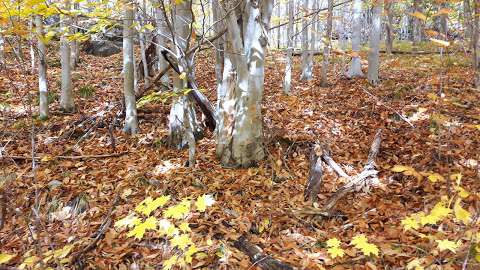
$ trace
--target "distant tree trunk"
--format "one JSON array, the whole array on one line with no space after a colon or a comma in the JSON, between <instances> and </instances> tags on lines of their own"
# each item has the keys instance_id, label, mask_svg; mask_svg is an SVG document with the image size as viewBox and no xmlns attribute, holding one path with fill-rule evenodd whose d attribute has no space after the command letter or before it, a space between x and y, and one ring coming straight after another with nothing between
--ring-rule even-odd
<instances>
[{"instance_id":1,"label":"distant tree trunk","mask_svg":"<svg viewBox=\"0 0 480 270\"><path fill-rule=\"evenodd\" d=\"M71 63L72 69L76 69L78 65L80 56L80 50L79 41L75 39L71 43ZM75 16L73 20L73 32L76 33L78 32L78 18ZM80 4L76 2L74 2L73 7L74 10L79 10L80 8Z\"/></svg>"},{"instance_id":2,"label":"distant tree trunk","mask_svg":"<svg viewBox=\"0 0 480 270\"><path fill-rule=\"evenodd\" d=\"M347 44L347 39L345 27L345 16L346 14L345 9L349 6L347 5L346 5L340 8L340 20L338 30L338 32L340 47L342 50L346 50Z\"/></svg>"},{"instance_id":3,"label":"distant tree trunk","mask_svg":"<svg viewBox=\"0 0 480 270\"><path fill-rule=\"evenodd\" d=\"M264 31L269 28L269 24L273 7L273 0L259 1L251 0L246 2L245 7L239 7L243 12L243 23L238 23L237 16L234 12L230 12L226 15L227 33L225 56L224 74L222 83L226 94L220 103L216 153L222 164L229 167L247 167L256 165L265 155L263 147L263 124L261 110L264 82L265 51L268 32ZM225 3L227 11L236 3Z\"/></svg>"},{"instance_id":4,"label":"distant tree trunk","mask_svg":"<svg viewBox=\"0 0 480 270\"><path fill-rule=\"evenodd\" d=\"M60 47L61 54L61 86L60 107L63 111L68 112L73 112L75 108L72 90L72 86L71 65L70 61L71 59L71 54L70 43L65 34L61 36L61 49ZM69 24L70 20L68 16L62 15L61 18L61 28L65 29L69 27L70 23ZM64 0L64 9L68 11L70 10L70 0Z\"/></svg>"},{"instance_id":5,"label":"distant tree trunk","mask_svg":"<svg viewBox=\"0 0 480 270\"><path fill-rule=\"evenodd\" d=\"M146 54L146 48L148 47L147 40L147 36L145 33L145 29L142 27L146 24L145 21L147 16L146 9L146 0L142 0L142 14L138 13L140 20L142 28L139 32L138 30L139 35L139 39L141 51L141 58L143 66L144 82L146 88L150 85L150 81L148 65Z\"/></svg>"},{"instance_id":6,"label":"distant tree trunk","mask_svg":"<svg viewBox=\"0 0 480 270\"><path fill-rule=\"evenodd\" d=\"M156 25L156 29L157 33L156 38L156 43L157 67L158 71L161 71L168 67L168 63L164 58L161 53L167 46L167 39L166 35L168 31L166 24L165 18L160 8L156 7L155 9ZM167 72L166 74L162 76L161 81L162 83L167 84L169 83L169 77Z\"/></svg>"},{"instance_id":7,"label":"distant tree trunk","mask_svg":"<svg viewBox=\"0 0 480 270\"><path fill-rule=\"evenodd\" d=\"M35 42L35 36L32 34L30 39L29 42L29 47L30 61L31 69L30 67L30 72L31 74L35 74L36 65L35 52L34 46ZM34 28L33 30L34 24L34 20L35 20L34 18L29 21L29 25L30 33L32 33L34 32Z\"/></svg>"},{"instance_id":8,"label":"distant tree trunk","mask_svg":"<svg viewBox=\"0 0 480 270\"><path fill-rule=\"evenodd\" d=\"M277 28L277 49L280 49L281 45L281 28ZM282 2L280 1L278 1L277 12L276 11L276 16L279 20L281 17L281 8Z\"/></svg>"},{"instance_id":9,"label":"distant tree trunk","mask_svg":"<svg viewBox=\"0 0 480 270\"><path fill-rule=\"evenodd\" d=\"M382 8L383 0L374 0L373 5L372 24L370 36L370 48L368 58L368 70L367 77L369 82L373 85L377 85L379 81L379 48L380 42L381 24L382 18L381 20Z\"/></svg>"},{"instance_id":10,"label":"distant tree trunk","mask_svg":"<svg viewBox=\"0 0 480 270\"><path fill-rule=\"evenodd\" d=\"M418 51L418 47L421 41L422 30L421 27L421 21L419 18L415 17L413 19L413 37L412 52L414 52ZM420 6L421 2L421 0L414 0L413 3L413 11L416 12L421 12Z\"/></svg>"},{"instance_id":11,"label":"distant tree trunk","mask_svg":"<svg viewBox=\"0 0 480 270\"><path fill-rule=\"evenodd\" d=\"M290 94L291 92L291 86L292 70L294 39L293 35L294 19L294 1L292 0L288 2L288 20L289 18L287 29L287 51L286 62L284 82L283 87L285 95L286 94Z\"/></svg>"},{"instance_id":12,"label":"distant tree trunk","mask_svg":"<svg viewBox=\"0 0 480 270\"><path fill-rule=\"evenodd\" d=\"M440 28L443 35L445 35L445 40L447 40L449 39L448 34L448 14L444 14L440 15L440 24L441 28ZM440 10L449 8L448 7L448 3L441 3L440 8L441 8Z\"/></svg>"},{"instance_id":13,"label":"distant tree trunk","mask_svg":"<svg viewBox=\"0 0 480 270\"><path fill-rule=\"evenodd\" d=\"M0 67L4 66L5 65L5 61L4 46L5 42L3 37L0 33Z\"/></svg>"},{"instance_id":14,"label":"distant tree trunk","mask_svg":"<svg viewBox=\"0 0 480 270\"><path fill-rule=\"evenodd\" d=\"M187 87L186 77L193 78L192 74L193 68L191 58L185 54L189 47L189 38L192 32L191 25L193 18L192 4L191 0L186 0L181 3L175 5L174 12L174 28L175 35L174 40L177 56L181 59L178 59L180 73L184 72L186 76L175 75L172 77L174 92L179 95L173 99L169 117L169 143L171 147L181 149L187 146L194 147L194 143L191 138L201 136L202 130L198 122L192 102L184 92Z\"/></svg>"},{"instance_id":15,"label":"distant tree trunk","mask_svg":"<svg viewBox=\"0 0 480 270\"><path fill-rule=\"evenodd\" d=\"M38 61L39 85L39 117L43 120L47 119L49 115L48 100L47 71L46 60L46 47L43 41L43 22L41 16L37 15L35 18L37 37Z\"/></svg>"},{"instance_id":16,"label":"distant tree trunk","mask_svg":"<svg viewBox=\"0 0 480 270\"><path fill-rule=\"evenodd\" d=\"M134 4L130 2L125 2L123 25L123 68L124 90L125 112L124 132L131 134L136 134L138 131L138 124L135 94L134 71L134 56L133 39L134 31L132 27L134 18Z\"/></svg>"},{"instance_id":17,"label":"distant tree trunk","mask_svg":"<svg viewBox=\"0 0 480 270\"><path fill-rule=\"evenodd\" d=\"M309 7L309 0L303 0L303 11L304 13L302 19L302 70L300 80L305 81L313 79L313 73L312 75L313 67L313 63L312 54L310 50L310 46L308 37L309 27L309 22L306 16L304 16L308 13ZM311 35L313 35L313 31L311 31Z\"/></svg>"},{"instance_id":18,"label":"distant tree trunk","mask_svg":"<svg viewBox=\"0 0 480 270\"><path fill-rule=\"evenodd\" d=\"M361 26L362 4L362 0L354 0L353 4L352 39L352 58L349 70L347 71L346 76L349 78L359 77L363 77L364 75L361 68L361 59L360 55L361 43Z\"/></svg>"},{"instance_id":19,"label":"distant tree trunk","mask_svg":"<svg viewBox=\"0 0 480 270\"><path fill-rule=\"evenodd\" d=\"M464 40L468 42L468 47L471 49L473 46L472 38L473 34L472 23L472 13L471 9L470 0L463 0L463 7L464 21L463 19L464 25Z\"/></svg>"},{"instance_id":20,"label":"distant tree trunk","mask_svg":"<svg viewBox=\"0 0 480 270\"><path fill-rule=\"evenodd\" d=\"M391 54L393 49L393 31L392 26L393 28L393 18L392 7L393 3L389 0L386 0L384 4L385 8L386 19L385 28L386 32L385 41L385 45L387 54Z\"/></svg>"},{"instance_id":21,"label":"distant tree trunk","mask_svg":"<svg viewBox=\"0 0 480 270\"><path fill-rule=\"evenodd\" d=\"M216 61L215 66L215 70L217 85L220 86L222 80L223 74L222 76L223 71L224 59L224 44L225 34L223 36L217 39L214 44L216 48L215 53L215 59ZM216 23L214 27L215 35L221 32L225 27L224 23L220 20L222 19L219 14L219 10L221 7L218 2L218 0L213 0L212 3L213 15L213 19ZM218 108L218 99L217 101L217 110Z\"/></svg>"},{"instance_id":22,"label":"distant tree trunk","mask_svg":"<svg viewBox=\"0 0 480 270\"><path fill-rule=\"evenodd\" d=\"M323 58L322 71L321 86L324 87L328 86L328 80L327 75L329 63L331 44L332 27L333 19L333 9L334 1L332 0L328 0L328 7L327 22L325 35L324 39Z\"/></svg>"},{"instance_id":23,"label":"distant tree trunk","mask_svg":"<svg viewBox=\"0 0 480 270\"><path fill-rule=\"evenodd\" d=\"M473 57L474 69L474 76L475 88L480 91L480 37L480 27L479 23L480 11L480 1L476 0L474 3L475 16L474 17L474 26L473 24L474 30L473 41L474 47L473 45L474 51Z\"/></svg>"}]
</instances>

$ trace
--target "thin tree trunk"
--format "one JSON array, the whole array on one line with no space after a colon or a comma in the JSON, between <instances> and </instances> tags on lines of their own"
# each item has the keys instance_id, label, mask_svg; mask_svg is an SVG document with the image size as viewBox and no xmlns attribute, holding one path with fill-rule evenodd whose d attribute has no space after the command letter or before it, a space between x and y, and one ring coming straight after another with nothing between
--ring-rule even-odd
<instances>
[{"instance_id":1,"label":"thin tree trunk","mask_svg":"<svg viewBox=\"0 0 480 270\"><path fill-rule=\"evenodd\" d=\"M46 63L46 47L43 41L43 22L41 16L37 15L35 18L37 35L38 59L39 86L39 115L40 119L44 120L48 118L49 114L48 101L48 95L47 76L46 72L47 68Z\"/></svg>"},{"instance_id":2,"label":"thin tree trunk","mask_svg":"<svg viewBox=\"0 0 480 270\"><path fill-rule=\"evenodd\" d=\"M480 91L480 37L479 39L480 33L479 17L480 15L480 2L479 0L475 0L474 7L474 12L475 10L474 17L474 26L473 24L474 30L473 40L474 48L473 60L474 66L474 80L475 88Z\"/></svg>"},{"instance_id":3,"label":"thin tree trunk","mask_svg":"<svg viewBox=\"0 0 480 270\"><path fill-rule=\"evenodd\" d=\"M63 111L68 112L73 112L75 108L74 103L72 89L71 62L70 64L71 55L70 43L67 38L65 34L61 36L61 46L60 50L61 54L61 86L60 107ZM65 29L65 28L69 27L69 22L70 20L68 16L62 15L61 18L61 28ZM70 8L70 0L64 0L64 9L68 11Z\"/></svg>"},{"instance_id":4,"label":"thin tree trunk","mask_svg":"<svg viewBox=\"0 0 480 270\"><path fill-rule=\"evenodd\" d=\"M382 8L383 0L374 0L373 5L374 5L373 10L373 14L371 31L370 36L370 48L368 58L368 70L367 77L369 82L373 85L377 85L379 81L379 48L380 42L381 24L382 18L381 20Z\"/></svg>"},{"instance_id":5,"label":"thin tree trunk","mask_svg":"<svg viewBox=\"0 0 480 270\"><path fill-rule=\"evenodd\" d=\"M421 41L421 21L419 18L415 17L413 19L413 37L412 52L414 52L418 51L418 47ZM413 2L413 6L414 12L421 12L420 6L421 2L420 0L414 0Z\"/></svg>"},{"instance_id":6,"label":"thin tree trunk","mask_svg":"<svg viewBox=\"0 0 480 270\"><path fill-rule=\"evenodd\" d=\"M194 79L193 72L193 68L190 57L185 55L189 48L188 40L192 29L190 28L193 17L192 4L190 0L187 0L183 2L175 5L174 13L174 31L176 35L174 39L176 50L176 54L180 57L178 66L180 73L185 73L186 76L177 75L172 77L174 90L178 95L173 101L169 117L169 142L170 146L179 149L189 146L190 150L191 154L195 144L190 141L192 137L200 137L202 132L197 119L192 102L184 92L187 87L187 82L186 77Z\"/></svg>"},{"instance_id":7,"label":"thin tree trunk","mask_svg":"<svg viewBox=\"0 0 480 270\"><path fill-rule=\"evenodd\" d=\"M134 69L134 57L133 38L134 32L132 27L134 18L134 4L130 2L126 2L124 7L123 34L123 67L124 89L125 113L124 132L131 134L136 134L138 131L138 124L135 94Z\"/></svg>"},{"instance_id":8,"label":"thin tree trunk","mask_svg":"<svg viewBox=\"0 0 480 270\"><path fill-rule=\"evenodd\" d=\"M156 45L157 64L157 68L160 72L169 66L167 62L162 55L161 51L167 47L167 39L166 37L168 29L167 29L164 15L160 8L156 7L155 10L156 22L156 29L157 33L156 37L157 47ZM162 76L161 81L162 83L167 84L169 83L169 77L167 72L166 74Z\"/></svg>"},{"instance_id":9,"label":"thin tree trunk","mask_svg":"<svg viewBox=\"0 0 480 270\"><path fill-rule=\"evenodd\" d=\"M75 39L71 43L71 65L73 70L75 70L79 63L80 51L79 41ZM75 15L75 17L73 20L73 32L76 33L78 32L77 23L78 25L78 19ZM80 8L80 4L76 2L72 5L74 10L79 10Z\"/></svg>"},{"instance_id":10,"label":"thin tree trunk","mask_svg":"<svg viewBox=\"0 0 480 270\"><path fill-rule=\"evenodd\" d=\"M35 52L34 48L35 40L34 35L32 34L30 39L29 42L29 46L30 62L31 68L30 70L31 74L35 74L36 65ZM33 33L34 30L33 28L34 26L34 20L35 20L34 18L29 21L29 25L30 33Z\"/></svg>"},{"instance_id":11,"label":"thin tree trunk","mask_svg":"<svg viewBox=\"0 0 480 270\"><path fill-rule=\"evenodd\" d=\"M0 67L1 67L5 65L5 61L4 46L5 43L3 35L0 34Z\"/></svg>"},{"instance_id":12,"label":"thin tree trunk","mask_svg":"<svg viewBox=\"0 0 480 270\"><path fill-rule=\"evenodd\" d=\"M322 71L321 86L324 87L328 86L328 80L327 75L329 63L331 44L332 27L333 15L333 0L328 0L328 9L327 20L326 31L324 40L323 57Z\"/></svg>"},{"instance_id":13,"label":"thin tree trunk","mask_svg":"<svg viewBox=\"0 0 480 270\"><path fill-rule=\"evenodd\" d=\"M472 38L473 34L472 13L470 2L470 0L463 0L464 28L464 40L468 42L468 47L471 49L473 46Z\"/></svg>"},{"instance_id":14,"label":"thin tree trunk","mask_svg":"<svg viewBox=\"0 0 480 270\"><path fill-rule=\"evenodd\" d=\"M309 23L306 16L304 16L308 13L309 7L309 0L303 0L303 6L304 12L302 20L302 72L300 78L303 81L307 81L313 79L313 73L312 75L313 66L312 55L310 51L309 41L308 37L309 27ZM310 33L313 34L313 32Z\"/></svg>"},{"instance_id":15,"label":"thin tree trunk","mask_svg":"<svg viewBox=\"0 0 480 270\"><path fill-rule=\"evenodd\" d=\"M295 1L291 0L288 3L288 15L289 19L287 29L287 49L286 64L284 81L283 88L285 94L290 94L291 92L291 85L293 58L293 53L294 39L293 35L294 19L294 2Z\"/></svg>"},{"instance_id":16,"label":"thin tree trunk","mask_svg":"<svg viewBox=\"0 0 480 270\"><path fill-rule=\"evenodd\" d=\"M445 40L448 40L448 14L442 14L440 17L440 21L441 31L444 36ZM448 3L443 3L440 5L441 9L447 9L448 7Z\"/></svg>"},{"instance_id":17,"label":"thin tree trunk","mask_svg":"<svg viewBox=\"0 0 480 270\"><path fill-rule=\"evenodd\" d=\"M215 68L216 79L218 87L221 84L224 61L224 36L221 37L214 41L215 47L215 61L216 59ZM225 27L224 23L221 20L219 13L220 6L217 0L213 0L212 3L213 14L213 18L214 22L218 22L214 26L215 35L219 34ZM217 109L218 107L218 99L217 101Z\"/></svg>"},{"instance_id":18,"label":"thin tree trunk","mask_svg":"<svg viewBox=\"0 0 480 270\"><path fill-rule=\"evenodd\" d=\"M144 31L143 26L145 25L146 15L147 17L146 10L146 0L142 0L142 15L138 14L141 19L140 18L142 28L139 32L139 37L141 52L141 57L143 66L143 70L145 87L147 87L150 85L150 81L148 65L146 54L146 48L148 47L147 40L147 36Z\"/></svg>"},{"instance_id":19,"label":"thin tree trunk","mask_svg":"<svg viewBox=\"0 0 480 270\"><path fill-rule=\"evenodd\" d=\"M361 58L359 54L361 47L361 26L362 4L362 0L354 0L353 5L353 17L352 26L353 30L352 35L352 58L349 70L347 71L346 76L349 78L359 77L363 77L364 75L361 68Z\"/></svg>"},{"instance_id":20,"label":"thin tree trunk","mask_svg":"<svg viewBox=\"0 0 480 270\"><path fill-rule=\"evenodd\" d=\"M385 45L387 54L392 54L393 48L393 31L392 26L393 28L393 18L392 7L393 3L389 0L386 0L384 4L385 6L386 21L385 28L386 32L385 41Z\"/></svg>"}]
</instances>

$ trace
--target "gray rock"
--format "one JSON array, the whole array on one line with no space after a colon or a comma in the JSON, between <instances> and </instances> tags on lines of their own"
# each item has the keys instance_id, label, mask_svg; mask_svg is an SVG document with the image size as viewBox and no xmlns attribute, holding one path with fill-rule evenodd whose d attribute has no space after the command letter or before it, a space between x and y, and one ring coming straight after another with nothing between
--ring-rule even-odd
<instances>
[{"instance_id":1,"label":"gray rock","mask_svg":"<svg viewBox=\"0 0 480 270\"><path fill-rule=\"evenodd\" d=\"M83 48L83 50L87 53L95 56L106 57L119 53L122 51L122 44L121 42L117 42L105 40L91 40L87 42L86 42Z\"/></svg>"}]
</instances>

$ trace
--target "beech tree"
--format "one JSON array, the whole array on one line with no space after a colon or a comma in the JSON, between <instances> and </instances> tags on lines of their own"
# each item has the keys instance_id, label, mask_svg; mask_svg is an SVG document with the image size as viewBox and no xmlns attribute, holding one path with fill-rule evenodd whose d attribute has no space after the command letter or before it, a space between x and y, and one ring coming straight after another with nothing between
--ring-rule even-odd
<instances>
[{"instance_id":1,"label":"beech tree","mask_svg":"<svg viewBox=\"0 0 480 270\"><path fill-rule=\"evenodd\" d=\"M287 29L287 48L286 63L284 79L283 85L283 89L285 94L290 94L291 90L292 69L293 61L293 54L294 38L293 33L294 27L293 29L294 23L294 10L295 4L294 6L295 1L292 0L288 2L288 20L289 18Z\"/></svg>"},{"instance_id":2,"label":"beech tree","mask_svg":"<svg viewBox=\"0 0 480 270\"><path fill-rule=\"evenodd\" d=\"M138 125L135 93L134 68L134 47L133 38L134 34L133 23L135 11L134 3L126 1L123 4L124 13L123 24L123 69L124 91L125 113L124 132L131 134L136 134L138 131Z\"/></svg>"},{"instance_id":3,"label":"beech tree","mask_svg":"<svg viewBox=\"0 0 480 270\"><path fill-rule=\"evenodd\" d=\"M227 38L225 44L225 62L221 90L223 94L222 99L219 103L216 154L224 166L239 167L248 167L254 165L264 158L263 139L263 128L261 106L264 84L265 51L267 44L267 38L265 29L269 29L269 24L273 6L273 0L248 0L244 2L226 1L223 4L227 28Z\"/></svg>"},{"instance_id":4,"label":"beech tree","mask_svg":"<svg viewBox=\"0 0 480 270\"><path fill-rule=\"evenodd\" d=\"M379 80L379 49L380 43L381 25L381 21L382 6L383 0L374 0L373 4L372 21L372 25L370 35L370 48L368 56L368 70L367 77L369 82L373 85L378 84Z\"/></svg>"},{"instance_id":5,"label":"beech tree","mask_svg":"<svg viewBox=\"0 0 480 270\"><path fill-rule=\"evenodd\" d=\"M309 0L303 0L303 10L304 14L302 18L302 71L301 75L300 80L311 80L313 77L313 58L312 54L310 50L312 45L308 38L309 36L309 30L311 27L311 22L308 21L306 15L309 9ZM313 31L311 31L310 34L313 35Z\"/></svg>"},{"instance_id":6,"label":"beech tree","mask_svg":"<svg viewBox=\"0 0 480 270\"><path fill-rule=\"evenodd\" d=\"M327 21L324 39L323 57L322 70L321 86L325 87L328 86L328 80L327 76L329 61L331 46L332 25L333 21L333 0L328 0L328 8Z\"/></svg>"},{"instance_id":7,"label":"beech tree","mask_svg":"<svg viewBox=\"0 0 480 270\"><path fill-rule=\"evenodd\" d=\"M46 54L46 46L44 42L43 35L44 37L43 28L43 20L41 15L36 15L35 18L36 29L37 39L38 63L38 72L39 94L39 115L40 119L47 119L49 115L48 92L47 77Z\"/></svg>"},{"instance_id":8,"label":"beech tree","mask_svg":"<svg viewBox=\"0 0 480 270\"><path fill-rule=\"evenodd\" d=\"M61 87L60 106L63 111L68 112L73 112L75 108L72 90L71 59L71 51L70 42L67 36L70 31L68 30L71 24L69 16L63 15L61 17L61 22L60 26L64 32L61 37L61 44L60 48L61 60ZM70 9L71 4L69 0L64 0L64 9L68 12Z\"/></svg>"},{"instance_id":9,"label":"beech tree","mask_svg":"<svg viewBox=\"0 0 480 270\"><path fill-rule=\"evenodd\" d=\"M362 4L362 0L353 0L353 10L352 33L352 57L350 66L346 74L348 78L360 77L364 77L361 66L361 58L359 54L361 46L361 28Z\"/></svg>"}]
</instances>

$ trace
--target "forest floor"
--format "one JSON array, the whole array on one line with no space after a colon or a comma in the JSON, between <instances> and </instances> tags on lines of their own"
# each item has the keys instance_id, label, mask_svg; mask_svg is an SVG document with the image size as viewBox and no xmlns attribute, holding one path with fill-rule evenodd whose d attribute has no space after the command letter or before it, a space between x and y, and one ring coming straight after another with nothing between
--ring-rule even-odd
<instances>
[{"instance_id":1,"label":"forest floor","mask_svg":"<svg viewBox=\"0 0 480 270\"><path fill-rule=\"evenodd\" d=\"M122 94L121 55L104 58L82 55L82 62L73 75L77 113L64 115L58 108L58 94L52 94L51 117L46 122L30 117L36 109L37 76L27 74L20 67L0 71L0 104L2 125L0 133L0 190L3 195L0 205L4 224L0 231L0 252L17 255L9 263L17 266L33 255L41 257L49 250L57 250L68 244L75 244L66 253L75 254L90 269L136 269L157 269L169 255L165 241L150 231L142 241L126 236L126 231L107 226L105 236L88 249L102 223L111 216L114 222L129 214L144 198L170 194L175 201L211 193L217 202L203 214L192 216L190 221L194 240L204 256L194 257L193 268L255 269L247 256L232 246L232 241L245 234L267 254L299 268L314 269L402 269L415 258L423 265L437 266L443 269L459 269L468 257L468 269L480 269L469 241L472 236L467 231L478 230L478 222L466 226L454 219L444 220L441 224L406 231L400 222L411 214L432 209L443 195L453 199L458 188L454 174L462 173L461 186L471 194L463 200L463 207L475 216L480 212L478 200L480 189L480 93L471 88L473 76L468 59L462 53L441 58L437 55L404 55L382 56L381 85L370 87L365 79L347 79L342 75L348 61L334 55L329 87L319 87L321 61L316 59L314 81L299 83L299 59L296 59L291 96L283 95L282 88L284 65L281 54L272 51L267 62L263 108L265 140L268 157L254 169L223 169L216 158L214 137L209 132L197 145L197 162L194 169L184 166L188 158L187 150L170 149L164 143L168 130L169 103L149 104L139 109L140 135L128 136L121 132L122 118L117 114ZM327 200L347 180L326 169L318 202L318 210L302 198L309 167L309 144L319 142L330 147L332 156L351 175L361 172L374 136L378 128L382 128L382 144L377 160L381 184L367 192L359 191L342 198L336 206L334 217L323 217L318 211ZM197 81L212 102L216 100L214 65L211 54L198 55ZM378 256L365 256L348 244L355 235L363 234L380 249ZM326 251L326 241L334 237L342 241L346 256L332 259ZM49 62L48 76L52 92L58 93L60 68L57 59ZM452 239L461 243L456 252L438 251L435 239ZM81 214L75 217L61 211L66 205L75 206ZM36 169L32 172L32 131L37 156ZM403 173L391 171L394 165L411 166Z\"/></svg>"}]
</instances>

